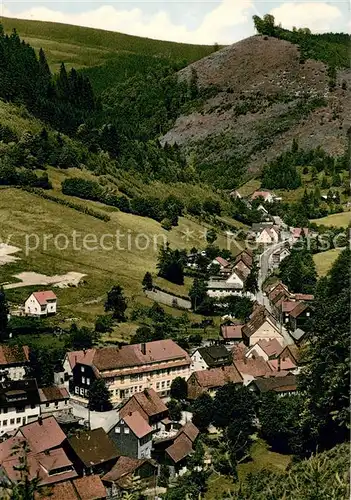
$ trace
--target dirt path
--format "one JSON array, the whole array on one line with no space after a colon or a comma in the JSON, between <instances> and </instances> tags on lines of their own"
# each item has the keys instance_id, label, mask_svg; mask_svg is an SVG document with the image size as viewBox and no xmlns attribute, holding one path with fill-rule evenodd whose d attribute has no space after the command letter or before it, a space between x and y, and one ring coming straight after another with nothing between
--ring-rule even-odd
<instances>
[{"instance_id":1,"label":"dirt path","mask_svg":"<svg viewBox=\"0 0 351 500\"><path fill-rule=\"evenodd\" d=\"M14 277L20 280L19 282L8 284L3 287L6 289L12 289L24 287L28 286L43 285L51 285L55 287L64 288L71 286L78 286L82 278L87 275L81 273L75 272L69 272L63 275L49 276L43 274L39 274L34 272L23 272L14 276Z\"/></svg>"}]
</instances>

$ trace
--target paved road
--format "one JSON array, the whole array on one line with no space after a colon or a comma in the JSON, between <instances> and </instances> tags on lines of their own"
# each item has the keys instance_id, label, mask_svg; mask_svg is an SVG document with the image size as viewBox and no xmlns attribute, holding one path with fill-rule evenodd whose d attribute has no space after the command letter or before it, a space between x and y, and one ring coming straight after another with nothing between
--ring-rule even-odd
<instances>
[{"instance_id":1,"label":"paved road","mask_svg":"<svg viewBox=\"0 0 351 500\"><path fill-rule=\"evenodd\" d=\"M191 304L190 300L186 300L175 296L169 293L164 292L159 290L153 291L146 291L145 293L147 297L157 302L173 307L178 307L179 309L190 310L191 308Z\"/></svg>"}]
</instances>

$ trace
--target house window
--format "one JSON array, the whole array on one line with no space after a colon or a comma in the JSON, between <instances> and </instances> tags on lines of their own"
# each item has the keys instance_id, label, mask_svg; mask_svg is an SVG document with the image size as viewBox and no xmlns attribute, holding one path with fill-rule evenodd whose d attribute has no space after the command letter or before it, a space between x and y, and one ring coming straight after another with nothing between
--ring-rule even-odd
<instances>
[{"instance_id":1,"label":"house window","mask_svg":"<svg viewBox=\"0 0 351 500\"><path fill-rule=\"evenodd\" d=\"M85 378L86 377L82 376L82 383L85 384Z\"/></svg>"},{"instance_id":2,"label":"house window","mask_svg":"<svg viewBox=\"0 0 351 500\"><path fill-rule=\"evenodd\" d=\"M169 379L167 382L167 387L169 387L171 383Z\"/></svg>"},{"instance_id":3,"label":"house window","mask_svg":"<svg viewBox=\"0 0 351 500\"><path fill-rule=\"evenodd\" d=\"M35 404L31 404L31 409L35 409L36 407L36 405Z\"/></svg>"},{"instance_id":4,"label":"house window","mask_svg":"<svg viewBox=\"0 0 351 500\"><path fill-rule=\"evenodd\" d=\"M156 384L156 388L159 389L160 387L160 382L157 382Z\"/></svg>"},{"instance_id":5,"label":"house window","mask_svg":"<svg viewBox=\"0 0 351 500\"><path fill-rule=\"evenodd\" d=\"M8 420L4 420L3 422L3 426L7 426L8 422Z\"/></svg>"},{"instance_id":6,"label":"house window","mask_svg":"<svg viewBox=\"0 0 351 500\"><path fill-rule=\"evenodd\" d=\"M50 405L50 403L46 403L45 407L46 406L47 409Z\"/></svg>"},{"instance_id":7,"label":"house window","mask_svg":"<svg viewBox=\"0 0 351 500\"><path fill-rule=\"evenodd\" d=\"M81 366L81 372L83 372L84 374L85 368L84 366L83 366Z\"/></svg>"},{"instance_id":8,"label":"house window","mask_svg":"<svg viewBox=\"0 0 351 500\"><path fill-rule=\"evenodd\" d=\"M120 434L120 427L116 427L115 429L115 433Z\"/></svg>"},{"instance_id":9,"label":"house window","mask_svg":"<svg viewBox=\"0 0 351 500\"><path fill-rule=\"evenodd\" d=\"M55 403L55 407L57 408L59 404L59 403L57 400Z\"/></svg>"},{"instance_id":10,"label":"house window","mask_svg":"<svg viewBox=\"0 0 351 500\"><path fill-rule=\"evenodd\" d=\"M164 388L165 388L165 381L162 381L162 383L161 387Z\"/></svg>"},{"instance_id":11,"label":"house window","mask_svg":"<svg viewBox=\"0 0 351 500\"><path fill-rule=\"evenodd\" d=\"M75 391L74 389L75 394L77 394L78 396L79 392L79 387L75 386Z\"/></svg>"},{"instance_id":12,"label":"house window","mask_svg":"<svg viewBox=\"0 0 351 500\"><path fill-rule=\"evenodd\" d=\"M80 395L83 396L84 396L84 388L80 388Z\"/></svg>"},{"instance_id":13,"label":"house window","mask_svg":"<svg viewBox=\"0 0 351 500\"><path fill-rule=\"evenodd\" d=\"M25 425L26 423L26 417L22 417L22 425Z\"/></svg>"},{"instance_id":14,"label":"house window","mask_svg":"<svg viewBox=\"0 0 351 500\"><path fill-rule=\"evenodd\" d=\"M308 317L310 316L310 312L308 310L306 313L307 318Z\"/></svg>"},{"instance_id":15,"label":"house window","mask_svg":"<svg viewBox=\"0 0 351 500\"><path fill-rule=\"evenodd\" d=\"M15 423L15 419L10 419L10 425L14 425Z\"/></svg>"},{"instance_id":16,"label":"house window","mask_svg":"<svg viewBox=\"0 0 351 500\"><path fill-rule=\"evenodd\" d=\"M16 418L16 423L19 424L21 423L21 417L17 417L19 418Z\"/></svg>"},{"instance_id":17,"label":"house window","mask_svg":"<svg viewBox=\"0 0 351 500\"><path fill-rule=\"evenodd\" d=\"M86 378L86 384L89 385L90 385L90 378Z\"/></svg>"},{"instance_id":18,"label":"house window","mask_svg":"<svg viewBox=\"0 0 351 500\"><path fill-rule=\"evenodd\" d=\"M124 428L124 434L129 434L129 428Z\"/></svg>"}]
</instances>

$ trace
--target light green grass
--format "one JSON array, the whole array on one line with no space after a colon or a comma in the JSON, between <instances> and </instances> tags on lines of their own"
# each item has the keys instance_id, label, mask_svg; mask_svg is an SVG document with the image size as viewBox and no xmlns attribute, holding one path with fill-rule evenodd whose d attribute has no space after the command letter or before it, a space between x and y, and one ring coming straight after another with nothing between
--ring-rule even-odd
<instances>
[{"instance_id":1,"label":"light green grass","mask_svg":"<svg viewBox=\"0 0 351 500\"><path fill-rule=\"evenodd\" d=\"M267 444L262 440L260 439L251 446L251 454L252 460L238 465L238 472L239 480L243 480L249 473L254 473L264 469L273 470L271 471L284 473L290 462L291 458L289 455L284 455L270 451ZM208 484L208 489L204 496L205 500L215 500L219 498L233 490L233 481L231 477L213 473L210 477Z\"/></svg>"},{"instance_id":2,"label":"light green grass","mask_svg":"<svg viewBox=\"0 0 351 500\"><path fill-rule=\"evenodd\" d=\"M345 212L334 214L329 215L329 216L318 219L314 219L309 222L315 223L318 225L332 226L339 227L347 227L350 225L351 221L351 211L346 211L348 212Z\"/></svg>"},{"instance_id":3,"label":"light green grass","mask_svg":"<svg viewBox=\"0 0 351 500\"><path fill-rule=\"evenodd\" d=\"M237 190L243 197L247 197L260 188L261 183L259 179L254 179L250 180L243 185L238 188Z\"/></svg>"},{"instance_id":4,"label":"light green grass","mask_svg":"<svg viewBox=\"0 0 351 500\"><path fill-rule=\"evenodd\" d=\"M24 107L18 106L8 103L6 103L0 100L0 122L2 126L7 126L13 130L20 135L25 131L29 131L33 133L38 133L43 128L43 124L38 120L33 117Z\"/></svg>"},{"instance_id":5,"label":"light green grass","mask_svg":"<svg viewBox=\"0 0 351 500\"><path fill-rule=\"evenodd\" d=\"M331 250L319 253L313 255L313 259L316 266L317 272L319 276L325 276L331 268L333 264L341 252L341 249L331 249Z\"/></svg>"},{"instance_id":6,"label":"light green grass","mask_svg":"<svg viewBox=\"0 0 351 500\"><path fill-rule=\"evenodd\" d=\"M62 274L72 270L86 274L85 282L77 288L57 289L59 301L59 318L79 318L89 323L93 322L97 314L103 313L103 300L108 290L117 282L122 285L128 298L143 299L141 282L146 270L156 274L156 266L159 247L165 239L169 241L171 248L189 249L194 246L204 248L207 242L201 237L204 227L181 216L177 227L168 232L161 228L159 223L150 219L116 211L110 212L111 221L104 222L21 190L12 188L1 190L0 203L0 235L4 241L11 234L11 244L24 249L26 235L37 234L40 242L39 248L32 251L26 256L22 251L17 254L22 259L15 263L0 267L0 282L15 281L10 275L23 271L33 271L47 275ZM67 249L61 251L54 246L52 239L48 241L47 247L43 248L43 234L56 236L62 233L71 239L73 231L81 234L79 246L81 246L82 237L88 234L94 234L98 240L105 234L115 234L117 230L126 237L120 239L121 249L114 248L110 251L99 248L93 251L85 249L74 250L71 240ZM19 291L8 292L15 302L21 302L28 293L28 288L23 288ZM148 237L152 243L146 250L138 250L135 239L139 233L146 236L140 238L140 242L145 242ZM191 282L187 279L185 286L173 290L185 295ZM192 238L188 240L183 235L187 229L193 231ZM94 207L94 202L81 202ZM36 237L32 236L30 241L34 243ZM91 304L91 300L97 300L95 304ZM105 206L100 205L100 211Z\"/></svg>"}]
</instances>

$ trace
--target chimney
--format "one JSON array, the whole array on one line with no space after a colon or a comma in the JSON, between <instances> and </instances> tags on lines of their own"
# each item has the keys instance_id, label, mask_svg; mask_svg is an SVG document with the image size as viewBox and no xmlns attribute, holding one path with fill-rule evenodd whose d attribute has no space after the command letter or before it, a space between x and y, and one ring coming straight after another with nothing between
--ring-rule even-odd
<instances>
[{"instance_id":1,"label":"chimney","mask_svg":"<svg viewBox=\"0 0 351 500\"><path fill-rule=\"evenodd\" d=\"M146 343L142 343L141 346L141 351L143 355L146 355Z\"/></svg>"},{"instance_id":2,"label":"chimney","mask_svg":"<svg viewBox=\"0 0 351 500\"><path fill-rule=\"evenodd\" d=\"M129 415L130 416L132 416L132 412L130 410Z\"/></svg>"},{"instance_id":3,"label":"chimney","mask_svg":"<svg viewBox=\"0 0 351 500\"><path fill-rule=\"evenodd\" d=\"M39 425L42 425L43 423L43 419L41 415L40 417L39 415L38 420Z\"/></svg>"},{"instance_id":4,"label":"chimney","mask_svg":"<svg viewBox=\"0 0 351 500\"><path fill-rule=\"evenodd\" d=\"M282 371L281 370L281 359L279 355L278 360L278 372Z\"/></svg>"}]
</instances>

